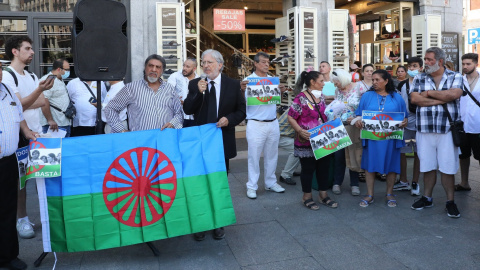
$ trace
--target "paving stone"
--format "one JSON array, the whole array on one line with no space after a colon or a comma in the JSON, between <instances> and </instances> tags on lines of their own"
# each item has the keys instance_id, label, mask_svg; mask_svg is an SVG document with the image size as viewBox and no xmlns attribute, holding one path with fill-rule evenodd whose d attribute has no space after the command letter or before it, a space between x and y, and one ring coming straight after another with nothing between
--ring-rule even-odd
<instances>
[{"instance_id":1,"label":"paving stone","mask_svg":"<svg viewBox=\"0 0 480 270\"><path fill-rule=\"evenodd\" d=\"M159 266L154 269L203 269L207 270L218 269L240 269L240 266L229 248L223 245L217 245L219 246L172 253L167 253L163 254L158 257ZM135 268L138 269L143 269L143 263L141 268Z\"/></svg>"},{"instance_id":2,"label":"paving stone","mask_svg":"<svg viewBox=\"0 0 480 270\"><path fill-rule=\"evenodd\" d=\"M305 270L311 270L318 269L316 270L326 269L321 266L311 257L307 257L303 258L300 258L288 260L274 262L266 264L261 264L252 266L242 267L243 270L289 270L293 269L300 270L304 269Z\"/></svg>"}]
</instances>

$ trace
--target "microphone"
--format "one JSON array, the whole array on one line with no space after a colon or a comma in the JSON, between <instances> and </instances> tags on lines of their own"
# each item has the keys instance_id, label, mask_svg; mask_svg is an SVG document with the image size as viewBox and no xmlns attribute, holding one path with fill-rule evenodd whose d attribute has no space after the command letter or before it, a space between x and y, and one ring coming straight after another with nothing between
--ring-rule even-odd
<instances>
[{"instance_id":1,"label":"microphone","mask_svg":"<svg viewBox=\"0 0 480 270\"><path fill-rule=\"evenodd\" d=\"M202 79L200 80L204 80L207 81L206 77L207 79L207 76L204 72L203 74L201 74L200 78ZM201 93L204 95L206 90Z\"/></svg>"}]
</instances>

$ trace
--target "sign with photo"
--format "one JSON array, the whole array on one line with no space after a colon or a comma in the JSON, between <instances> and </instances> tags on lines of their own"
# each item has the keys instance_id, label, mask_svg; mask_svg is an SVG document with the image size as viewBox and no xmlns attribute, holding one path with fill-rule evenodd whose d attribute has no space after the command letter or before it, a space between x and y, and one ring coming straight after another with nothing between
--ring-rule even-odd
<instances>
[{"instance_id":1,"label":"sign with photo","mask_svg":"<svg viewBox=\"0 0 480 270\"><path fill-rule=\"evenodd\" d=\"M248 78L249 84L248 82L246 90L247 102L247 106L256 105L260 105L281 104L281 92L279 88L279 77L255 77L253 78Z\"/></svg>"},{"instance_id":2,"label":"sign with photo","mask_svg":"<svg viewBox=\"0 0 480 270\"><path fill-rule=\"evenodd\" d=\"M406 115L402 112L390 112L368 111L363 110L362 113L362 117L363 127L361 131L361 139L380 140L385 140L394 139L403 140L403 128L399 128Z\"/></svg>"},{"instance_id":3,"label":"sign with photo","mask_svg":"<svg viewBox=\"0 0 480 270\"><path fill-rule=\"evenodd\" d=\"M311 134L310 139L311 146L315 156L317 160L344 148L352 144L351 140L344 126L339 118L328 122L312 129L308 130Z\"/></svg>"},{"instance_id":4,"label":"sign with photo","mask_svg":"<svg viewBox=\"0 0 480 270\"><path fill-rule=\"evenodd\" d=\"M61 146L62 142L61 138L39 138L35 141L30 141L30 145L17 150L16 153L19 171L20 183L20 189L22 189L25 185L26 180L33 178L49 178L61 176Z\"/></svg>"}]
</instances>

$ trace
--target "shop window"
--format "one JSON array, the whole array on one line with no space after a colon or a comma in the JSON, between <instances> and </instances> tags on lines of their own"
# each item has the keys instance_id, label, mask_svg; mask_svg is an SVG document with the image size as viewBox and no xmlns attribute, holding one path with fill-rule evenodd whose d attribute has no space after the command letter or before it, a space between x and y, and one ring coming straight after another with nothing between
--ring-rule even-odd
<instances>
[{"instance_id":1,"label":"shop window","mask_svg":"<svg viewBox=\"0 0 480 270\"><path fill-rule=\"evenodd\" d=\"M275 38L275 34L249 34L248 40L249 46L248 45L249 50L248 53L256 54L258 52L262 51L271 54L271 53L275 54L275 47L271 40Z\"/></svg>"},{"instance_id":2,"label":"shop window","mask_svg":"<svg viewBox=\"0 0 480 270\"><path fill-rule=\"evenodd\" d=\"M480 1L476 0L470 0L470 10L475 10L480 9Z\"/></svg>"},{"instance_id":3,"label":"shop window","mask_svg":"<svg viewBox=\"0 0 480 270\"><path fill-rule=\"evenodd\" d=\"M4 55L5 51L5 41L9 38L14 35L27 35L27 26L26 19L18 19L0 18L0 59L2 59L6 56Z\"/></svg>"},{"instance_id":4,"label":"shop window","mask_svg":"<svg viewBox=\"0 0 480 270\"><path fill-rule=\"evenodd\" d=\"M73 56L71 48L72 46L71 30L72 26L70 25L54 24L45 24L41 23L40 26L40 33L39 31L40 41L38 51L40 54L40 76L47 74L51 69L53 61L59 58L65 58L69 63L73 63ZM71 74L75 74L72 66Z\"/></svg>"}]
</instances>

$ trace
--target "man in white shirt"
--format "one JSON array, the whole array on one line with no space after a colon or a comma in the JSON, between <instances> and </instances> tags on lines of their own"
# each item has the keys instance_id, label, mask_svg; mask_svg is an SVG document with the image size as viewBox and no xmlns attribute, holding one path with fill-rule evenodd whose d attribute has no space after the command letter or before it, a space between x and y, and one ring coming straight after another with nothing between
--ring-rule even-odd
<instances>
[{"instance_id":1,"label":"man in white shirt","mask_svg":"<svg viewBox=\"0 0 480 270\"><path fill-rule=\"evenodd\" d=\"M248 198L253 199L257 197L256 192L258 188L258 181L260 174L260 158L263 151L264 157L264 173L265 189L280 193L286 190L277 183L277 179L275 175L275 171L277 166L278 154L278 149L280 134L278 121L276 115L276 104L268 105L253 105L247 106L247 125L246 136L248 144L248 180L246 185L247 189L246 194ZM268 71L270 63L269 59L269 55L263 52L258 52L254 58L255 72L248 76L245 80L241 82L241 88L245 93L245 98L247 98L247 93L245 91L249 78L260 77L268 77ZM286 90L283 84L278 86L282 93Z\"/></svg>"},{"instance_id":2,"label":"man in white shirt","mask_svg":"<svg viewBox=\"0 0 480 270\"><path fill-rule=\"evenodd\" d=\"M98 102L103 103L107 93L105 84L101 81L101 100L97 102L97 81L81 81L78 77L68 83L67 87L68 93L76 109L76 115L73 121L72 137L90 135L95 135L96 115L97 110L96 107Z\"/></svg>"},{"instance_id":3,"label":"man in white shirt","mask_svg":"<svg viewBox=\"0 0 480 270\"><path fill-rule=\"evenodd\" d=\"M108 134L112 133L111 128L111 127L107 122L107 121L104 110L105 108L108 104L117 94L125 85L123 81L109 81L109 82L111 86L108 92L107 93L102 105L102 121L106 123L105 128L105 133ZM123 126L125 130L128 130L127 117L127 108L124 108L119 114L120 121Z\"/></svg>"},{"instance_id":4,"label":"man in white shirt","mask_svg":"<svg viewBox=\"0 0 480 270\"><path fill-rule=\"evenodd\" d=\"M468 180L470 161L470 157L472 152L475 159L480 161L480 108L472 99L469 94L461 97L460 102L460 110L461 118L464 123L464 128L467 140L464 145L460 147L461 153L459 156L461 172L461 183L455 185L455 191L470 191L471 189ZM462 56L462 70L464 74L464 86L474 97L478 101L480 101L480 85L479 80L480 72L477 71L478 59L478 54L474 53L469 53Z\"/></svg>"},{"instance_id":5,"label":"man in white shirt","mask_svg":"<svg viewBox=\"0 0 480 270\"><path fill-rule=\"evenodd\" d=\"M174 72L176 73L171 74L167 81L170 84L175 87L175 89L180 97L182 106L184 101L188 94L188 85L191 80L199 77L196 72L197 66L197 62L195 58L188 58L183 64L183 68L181 72L180 71ZM193 115L186 115L184 112L184 118L183 127L189 127L194 125Z\"/></svg>"},{"instance_id":6,"label":"man in white shirt","mask_svg":"<svg viewBox=\"0 0 480 270\"><path fill-rule=\"evenodd\" d=\"M323 75L325 84L324 85L322 92L323 92L323 96L327 105L331 103L335 98L335 90L334 92L335 87L333 83L331 81L331 75L332 73L330 64L326 61L322 61L319 68L319 72Z\"/></svg>"},{"instance_id":7,"label":"man in white shirt","mask_svg":"<svg viewBox=\"0 0 480 270\"><path fill-rule=\"evenodd\" d=\"M63 112L67 109L70 101L65 84L63 80L69 77L70 73L70 65L65 59L61 58L54 61L52 67L52 71L42 77L40 81L47 80L48 76L55 75L54 84L52 88L44 92L45 99L45 106L42 107L42 114L40 114L40 122L42 126L43 133L47 133L49 128L54 131L58 130L59 128L67 132L65 137L70 137L71 129L71 120L67 118Z\"/></svg>"},{"instance_id":8,"label":"man in white shirt","mask_svg":"<svg viewBox=\"0 0 480 270\"><path fill-rule=\"evenodd\" d=\"M42 133L42 130L39 118L40 116L40 107L44 106L45 100L43 92L53 87L53 80L47 80L39 83L38 79L35 74L29 72L24 70L26 66L30 64L33 58L34 52L32 48L32 40L27 36L12 36L5 42L5 51L8 58L12 59L11 64L3 74L3 82L10 91L13 91L20 101L24 111L23 115L26 121L28 128L34 132ZM33 238L35 233L27 215L26 208L26 188L18 191L17 219L17 230L21 238Z\"/></svg>"}]
</instances>

